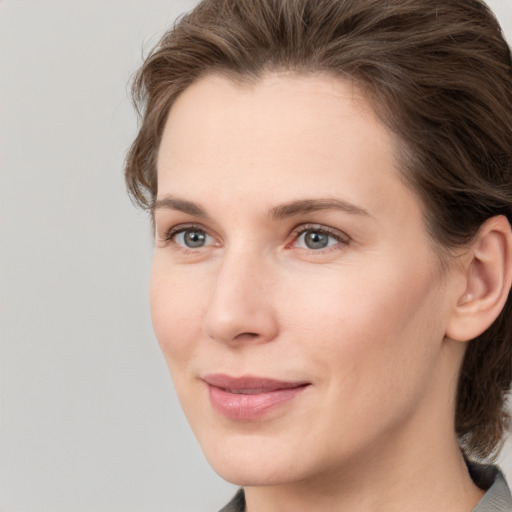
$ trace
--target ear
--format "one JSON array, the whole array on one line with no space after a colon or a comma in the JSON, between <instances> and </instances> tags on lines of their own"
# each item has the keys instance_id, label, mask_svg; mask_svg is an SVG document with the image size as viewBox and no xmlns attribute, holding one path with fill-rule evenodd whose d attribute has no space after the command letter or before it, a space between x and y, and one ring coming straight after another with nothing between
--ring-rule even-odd
<instances>
[{"instance_id":1,"label":"ear","mask_svg":"<svg viewBox=\"0 0 512 512\"><path fill-rule=\"evenodd\" d=\"M512 281L512 234L510 225L506 217L500 215L489 219L482 225L466 253L462 256L463 262L463 286L457 288L465 290L454 297L452 313L449 319L446 332L448 338L458 341L468 341L483 333L495 320L503 308L508 296Z\"/></svg>"}]
</instances>

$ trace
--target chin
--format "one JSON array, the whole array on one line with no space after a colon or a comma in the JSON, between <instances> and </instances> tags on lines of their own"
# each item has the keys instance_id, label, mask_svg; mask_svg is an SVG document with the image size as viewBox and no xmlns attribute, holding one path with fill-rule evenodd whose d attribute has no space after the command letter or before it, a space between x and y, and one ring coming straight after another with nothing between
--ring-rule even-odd
<instances>
[{"instance_id":1,"label":"chin","mask_svg":"<svg viewBox=\"0 0 512 512\"><path fill-rule=\"evenodd\" d=\"M301 479L300 475L290 472L290 468L281 463L276 464L277 461L259 460L249 464L238 458L232 458L228 461L209 461L212 467L217 474L226 481L238 486L244 487L251 486L264 486L281 485L293 482Z\"/></svg>"},{"instance_id":2,"label":"chin","mask_svg":"<svg viewBox=\"0 0 512 512\"><path fill-rule=\"evenodd\" d=\"M273 439L269 437L254 436L232 436L221 442L201 443L205 455L209 463L217 474L226 481L239 486L252 486L281 485L301 480L306 477L307 461L298 461L298 451L291 446L286 446L282 440Z\"/></svg>"}]
</instances>

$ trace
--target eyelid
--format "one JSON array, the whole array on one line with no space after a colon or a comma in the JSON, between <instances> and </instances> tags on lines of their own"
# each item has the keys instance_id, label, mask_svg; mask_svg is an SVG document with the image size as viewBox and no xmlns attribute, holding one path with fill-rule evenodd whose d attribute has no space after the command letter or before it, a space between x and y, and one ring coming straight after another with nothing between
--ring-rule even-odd
<instances>
[{"instance_id":1,"label":"eyelid","mask_svg":"<svg viewBox=\"0 0 512 512\"><path fill-rule=\"evenodd\" d=\"M173 226L165 232L164 239L166 241L172 241L173 237L182 232L187 230L194 229L200 230L206 232L206 230L200 226L196 224L192 223L183 223L185 224L180 224Z\"/></svg>"},{"instance_id":2,"label":"eyelid","mask_svg":"<svg viewBox=\"0 0 512 512\"><path fill-rule=\"evenodd\" d=\"M291 235L292 239L291 242L286 245L287 248L292 246L304 232L311 231L316 231L324 233L336 239L341 245L346 246L351 242L351 238L344 232L321 224L315 224L307 223L305 224L301 224L293 229ZM332 246L327 248L318 250L306 249L312 252L320 253L335 249L337 248Z\"/></svg>"},{"instance_id":3,"label":"eyelid","mask_svg":"<svg viewBox=\"0 0 512 512\"><path fill-rule=\"evenodd\" d=\"M214 243L195 249L185 247L180 245L174 241L174 237L179 234L185 231L190 230L195 230L203 232L214 240L217 239L215 235L211 233L211 231L200 224L192 222L190 223L183 223L175 225L165 231L161 237L162 242L167 245L171 245L178 249L186 251L194 251L204 249L216 244Z\"/></svg>"}]
</instances>

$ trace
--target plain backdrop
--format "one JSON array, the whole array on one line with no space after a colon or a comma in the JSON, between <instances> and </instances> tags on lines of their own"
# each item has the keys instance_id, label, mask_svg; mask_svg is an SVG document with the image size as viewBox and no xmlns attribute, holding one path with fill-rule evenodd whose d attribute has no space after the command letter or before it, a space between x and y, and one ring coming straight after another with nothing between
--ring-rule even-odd
<instances>
[{"instance_id":1,"label":"plain backdrop","mask_svg":"<svg viewBox=\"0 0 512 512\"><path fill-rule=\"evenodd\" d=\"M234 487L222 481L208 466L182 415L151 328L147 295L152 248L148 218L133 207L125 193L122 172L124 154L136 130L136 119L127 94L127 82L141 61L143 49L148 50L179 13L191 8L195 2L184 0L0 0L0 333L0 511L5 512L202 512L218 510L234 492ZM491 0L490 4L497 14L508 37L512 42L512 0ZM512 479L512 446L506 446L500 463Z\"/></svg>"}]
</instances>

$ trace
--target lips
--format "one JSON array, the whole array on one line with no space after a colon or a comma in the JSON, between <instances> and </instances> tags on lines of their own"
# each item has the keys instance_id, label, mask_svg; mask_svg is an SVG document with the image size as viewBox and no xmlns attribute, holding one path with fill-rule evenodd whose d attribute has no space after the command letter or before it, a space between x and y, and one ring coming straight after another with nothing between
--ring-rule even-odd
<instances>
[{"instance_id":1,"label":"lips","mask_svg":"<svg viewBox=\"0 0 512 512\"><path fill-rule=\"evenodd\" d=\"M272 379L250 376L234 377L218 374L204 376L204 380L208 387L211 404L216 411L231 419L242 420L251 420L261 418L277 408L283 406L292 400L308 387L310 383L301 381L295 382L281 381Z\"/></svg>"}]
</instances>

